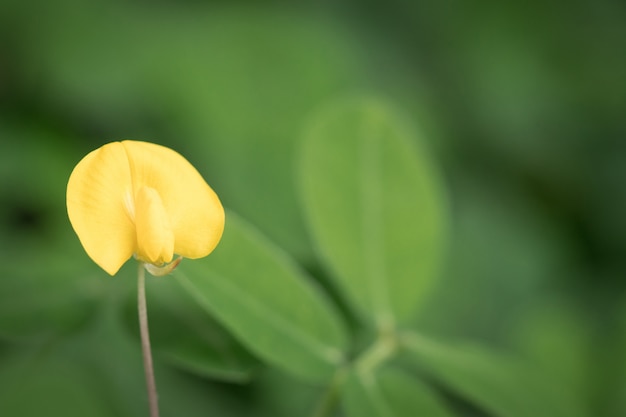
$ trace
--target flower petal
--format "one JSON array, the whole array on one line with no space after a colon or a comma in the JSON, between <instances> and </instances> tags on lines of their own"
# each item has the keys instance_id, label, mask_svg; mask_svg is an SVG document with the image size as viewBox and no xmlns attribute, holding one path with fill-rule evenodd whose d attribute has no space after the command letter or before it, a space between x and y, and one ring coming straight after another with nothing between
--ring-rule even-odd
<instances>
[{"instance_id":1,"label":"flower petal","mask_svg":"<svg viewBox=\"0 0 626 417\"><path fill-rule=\"evenodd\" d=\"M74 169L69 179L67 189L67 207L69 219L87 254L102 268L111 275L115 274L123 264L132 256L136 243L135 228L129 212L132 208L125 203L132 194L132 187L129 163L124 147L120 142L113 142L93 151L83 158Z\"/></svg>"},{"instance_id":2,"label":"flower petal","mask_svg":"<svg viewBox=\"0 0 626 417\"><path fill-rule=\"evenodd\" d=\"M161 265L172 260L174 252L174 234L171 227L169 219L159 195L155 189L148 187L142 187L135 193L135 210L136 214L135 221L137 237L137 256L141 261L150 263L154 265Z\"/></svg>"},{"instance_id":3,"label":"flower petal","mask_svg":"<svg viewBox=\"0 0 626 417\"><path fill-rule=\"evenodd\" d=\"M151 143L135 141L123 141L122 144L126 150L130 166L133 186L136 191L144 186L155 189L160 197L171 224L174 235L174 252L187 258L200 258L209 254L220 240L224 226L224 210L217 196L194 167L183 157L171 149Z\"/></svg>"}]
</instances>

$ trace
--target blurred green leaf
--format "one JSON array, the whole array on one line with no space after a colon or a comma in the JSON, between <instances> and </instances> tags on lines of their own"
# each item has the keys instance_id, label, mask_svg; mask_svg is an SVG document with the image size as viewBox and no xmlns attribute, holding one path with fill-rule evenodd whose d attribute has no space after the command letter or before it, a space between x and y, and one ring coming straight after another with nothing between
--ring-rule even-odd
<instances>
[{"instance_id":1,"label":"blurred green leaf","mask_svg":"<svg viewBox=\"0 0 626 417\"><path fill-rule=\"evenodd\" d=\"M594 372L590 381L591 394L596 404L602 404L598 408L607 416L621 416L626 415L626 299L622 295L617 311L616 323L610 323L611 331L606 334L599 334L600 338L595 338L594 352L600 357L590 363ZM602 341L598 347L598 339Z\"/></svg>"},{"instance_id":2,"label":"blurred green leaf","mask_svg":"<svg viewBox=\"0 0 626 417\"><path fill-rule=\"evenodd\" d=\"M344 406L348 417L413 417L417 416L440 417L451 417L452 415L429 387L405 373L391 368L385 368L374 374L361 374L355 371L351 373L342 393Z\"/></svg>"},{"instance_id":3,"label":"blurred green leaf","mask_svg":"<svg viewBox=\"0 0 626 417\"><path fill-rule=\"evenodd\" d=\"M40 357L35 356L35 352L29 351L24 354L15 354L4 357L0 365L0 415L5 416L36 417L46 416L81 417L87 416L94 417L112 417L116 415L112 411L97 390L97 386L89 374L77 364L69 358L47 355Z\"/></svg>"},{"instance_id":4,"label":"blurred green leaf","mask_svg":"<svg viewBox=\"0 0 626 417\"><path fill-rule=\"evenodd\" d=\"M7 262L37 257L53 249L61 253L59 246L64 246L73 234L67 215L65 203L65 195L67 180L75 162L59 144L65 143L60 137L46 130L9 123L0 118L0 197L0 262L13 266L17 262ZM80 245L68 245L66 253L73 256L73 251L79 252ZM41 264L42 269L47 265Z\"/></svg>"},{"instance_id":5,"label":"blurred green leaf","mask_svg":"<svg viewBox=\"0 0 626 417\"><path fill-rule=\"evenodd\" d=\"M599 356L603 354L593 347L599 342L593 337L591 317L582 314L582 311L561 298L548 298L527 311L518 324L511 329L513 340L526 355L538 363L544 372L549 373L557 383L573 394L580 408L586 410L590 407L593 381L593 364L598 362Z\"/></svg>"},{"instance_id":6,"label":"blurred green leaf","mask_svg":"<svg viewBox=\"0 0 626 417\"><path fill-rule=\"evenodd\" d=\"M59 354L63 355L89 373L90 383L96 387L99 395L114 412L115 417L126 417L148 415L148 404L140 342L132 339L122 327L118 316L119 312L117 303L124 300L112 298L103 304L91 326L85 328L83 332L70 339L63 341ZM242 393L234 394L226 389L227 385L219 385L168 366L159 356L154 356L154 366L161 416L184 417L211 415L228 417L250 415L243 411L249 406L242 399Z\"/></svg>"},{"instance_id":7,"label":"blurred green leaf","mask_svg":"<svg viewBox=\"0 0 626 417\"><path fill-rule=\"evenodd\" d=\"M453 225L449 250L441 280L421 310L414 327L428 334L434 334L443 338L481 340L500 343L509 336L510 330L524 312L545 294L547 288L553 287L565 279L572 279L572 264L582 256L569 239L569 232L553 221L521 184L508 178L464 173L462 178L457 178L452 188L454 198Z\"/></svg>"},{"instance_id":8,"label":"blurred green leaf","mask_svg":"<svg viewBox=\"0 0 626 417\"><path fill-rule=\"evenodd\" d=\"M203 309L199 306L195 299L190 295L170 276L164 277L147 277L147 300L149 315L151 344L155 354L172 364L200 375L232 382L244 382L249 380L253 367L258 363L250 354ZM127 327L139 339L139 327L137 321L137 302L134 297L127 305L126 318Z\"/></svg>"},{"instance_id":9,"label":"blurred green leaf","mask_svg":"<svg viewBox=\"0 0 626 417\"><path fill-rule=\"evenodd\" d=\"M453 347L431 341L416 334L406 333L403 340L405 349L422 368L440 382L485 411L499 417L582 417L586 414L577 405L575 394L558 384L533 364L499 354L477 346Z\"/></svg>"},{"instance_id":10,"label":"blurred green leaf","mask_svg":"<svg viewBox=\"0 0 626 417\"><path fill-rule=\"evenodd\" d=\"M308 281L304 275L288 257L230 211L227 215L226 227L222 240L213 254L204 259L184 262L174 273L176 280L206 309L212 313L252 351L261 358L294 374L312 381L323 381L329 378L336 366L342 362L347 343L344 329L340 320L324 295Z\"/></svg>"},{"instance_id":11,"label":"blurred green leaf","mask_svg":"<svg viewBox=\"0 0 626 417\"><path fill-rule=\"evenodd\" d=\"M275 367L265 367L254 373L254 378L250 385L251 391L255 394L251 400L255 404L253 417L283 417L308 416L307 411L313 410L315 405L319 400L321 394L318 384L311 384L296 378L289 374ZM334 417L334 414L325 417Z\"/></svg>"},{"instance_id":12,"label":"blurred green leaf","mask_svg":"<svg viewBox=\"0 0 626 417\"><path fill-rule=\"evenodd\" d=\"M340 280L348 294L363 312L381 321L406 320L411 317L435 279L441 259L445 232L446 209L437 173L423 149L415 147L416 135L406 127L390 108L374 100L352 100L332 106L318 116L305 138L301 156L300 184L304 209L318 250Z\"/></svg>"},{"instance_id":13,"label":"blurred green leaf","mask_svg":"<svg viewBox=\"0 0 626 417\"><path fill-rule=\"evenodd\" d=\"M2 267L2 278L0 282L0 337L6 339L19 339L49 336L70 330L82 323L93 313L95 301L105 290L103 276L83 250L68 221L65 205L65 190L67 179L75 161L61 145L67 141L44 129L0 121L0 189L0 263Z\"/></svg>"},{"instance_id":14,"label":"blurred green leaf","mask_svg":"<svg viewBox=\"0 0 626 417\"><path fill-rule=\"evenodd\" d=\"M50 248L49 253L33 253L33 256L7 262L0 284L0 337L7 339L28 339L44 337L69 331L84 323L93 313L97 300L106 290L104 273L97 270L91 265L87 265L84 259L67 257L67 252L60 248Z\"/></svg>"}]
</instances>

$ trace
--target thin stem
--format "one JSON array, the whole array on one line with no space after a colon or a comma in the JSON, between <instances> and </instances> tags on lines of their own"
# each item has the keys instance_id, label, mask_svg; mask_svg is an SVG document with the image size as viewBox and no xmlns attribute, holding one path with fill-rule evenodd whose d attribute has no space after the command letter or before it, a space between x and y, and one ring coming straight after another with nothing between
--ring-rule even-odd
<instances>
[{"instance_id":1,"label":"thin stem","mask_svg":"<svg viewBox=\"0 0 626 417\"><path fill-rule=\"evenodd\" d=\"M332 379L313 412L312 417L325 417L329 416L336 406L340 391L347 375L347 369L343 367L338 369Z\"/></svg>"},{"instance_id":2,"label":"thin stem","mask_svg":"<svg viewBox=\"0 0 626 417\"><path fill-rule=\"evenodd\" d=\"M355 362L355 369L362 374L367 374L372 372L383 363L391 357L393 356L397 348L397 342L395 333L381 333L375 343L359 356Z\"/></svg>"},{"instance_id":3,"label":"thin stem","mask_svg":"<svg viewBox=\"0 0 626 417\"><path fill-rule=\"evenodd\" d=\"M147 390L149 402L150 413L150 417L159 417L158 400L154 374L153 363L150 344L146 301L145 288L145 271L143 263L140 262L138 272L138 308L142 350Z\"/></svg>"},{"instance_id":4,"label":"thin stem","mask_svg":"<svg viewBox=\"0 0 626 417\"><path fill-rule=\"evenodd\" d=\"M357 358L353 364L353 370L357 372L360 376L371 376L375 370L396 353L398 342L396 332L389 328L385 328L379 334L375 342ZM336 372L329 385L313 412L312 417L327 417L334 411L340 392L350 370L348 367L340 367Z\"/></svg>"}]
</instances>

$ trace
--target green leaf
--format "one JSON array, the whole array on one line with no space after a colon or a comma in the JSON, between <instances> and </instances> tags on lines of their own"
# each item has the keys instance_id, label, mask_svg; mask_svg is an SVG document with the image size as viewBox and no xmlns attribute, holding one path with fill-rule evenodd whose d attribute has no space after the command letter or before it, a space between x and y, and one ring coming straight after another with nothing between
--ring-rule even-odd
<instances>
[{"instance_id":1,"label":"green leaf","mask_svg":"<svg viewBox=\"0 0 626 417\"><path fill-rule=\"evenodd\" d=\"M415 334L405 334L403 340L404 346L413 359L427 372L441 383L489 413L499 417L581 417L585 415L572 399L570 394L561 386L550 379L548 374L543 372L532 364L475 346L452 347L423 338Z\"/></svg>"},{"instance_id":2,"label":"green leaf","mask_svg":"<svg viewBox=\"0 0 626 417\"><path fill-rule=\"evenodd\" d=\"M446 209L437 173L424 150L416 146L416 135L404 125L391 109L378 102L370 100L354 100L338 104L319 115L305 137L301 155L300 186L305 211L318 251L334 272L353 301L364 313L375 316L378 321L405 320L411 317L435 279L441 258L445 232Z\"/></svg>"},{"instance_id":3,"label":"green leaf","mask_svg":"<svg viewBox=\"0 0 626 417\"><path fill-rule=\"evenodd\" d=\"M149 277L147 281L147 301L150 326L151 344L155 354L173 365L200 375L232 382L247 382L257 361L222 327L179 285L173 277ZM127 305L126 314L126 323L130 331L139 339L139 327L137 321L137 302L134 297Z\"/></svg>"},{"instance_id":4,"label":"green leaf","mask_svg":"<svg viewBox=\"0 0 626 417\"><path fill-rule=\"evenodd\" d=\"M343 397L343 403L348 417L412 417L417 416L440 417L451 417L452 415L428 386L403 372L389 368L381 370L378 374L362 374L355 371L351 373L344 388Z\"/></svg>"},{"instance_id":5,"label":"green leaf","mask_svg":"<svg viewBox=\"0 0 626 417\"><path fill-rule=\"evenodd\" d=\"M346 345L346 335L341 322L325 296L313 285L288 257L235 215L229 211L223 238L214 253L204 259L184 262L175 273L176 280L205 308L212 313L254 353L263 359L307 380L323 381L331 376L336 366L343 362Z\"/></svg>"}]
</instances>

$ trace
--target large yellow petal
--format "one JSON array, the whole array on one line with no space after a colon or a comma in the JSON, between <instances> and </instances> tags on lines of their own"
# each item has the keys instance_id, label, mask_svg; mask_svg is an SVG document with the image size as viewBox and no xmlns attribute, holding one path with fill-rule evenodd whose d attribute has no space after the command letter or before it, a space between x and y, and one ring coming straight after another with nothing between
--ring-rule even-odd
<instances>
[{"instance_id":1,"label":"large yellow petal","mask_svg":"<svg viewBox=\"0 0 626 417\"><path fill-rule=\"evenodd\" d=\"M142 187L154 188L159 195L169 219L174 235L174 252L187 258L198 258L206 256L215 248L221 237L224 226L224 210L217 196L194 167L183 157L171 149L151 143L134 141L122 141L123 146L126 150L130 164L132 182L135 193Z\"/></svg>"},{"instance_id":2,"label":"large yellow petal","mask_svg":"<svg viewBox=\"0 0 626 417\"><path fill-rule=\"evenodd\" d=\"M132 186L129 162L123 145L119 142L113 142L93 151L83 158L74 169L69 179L67 189L67 208L70 221L88 255L109 274L114 275L119 269L133 254L136 244L135 228L131 218L132 204Z\"/></svg>"},{"instance_id":3,"label":"large yellow petal","mask_svg":"<svg viewBox=\"0 0 626 417\"><path fill-rule=\"evenodd\" d=\"M137 237L137 256L141 261L156 265L161 265L172 260L174 252L174 235L170 224L169 217L166 212L161 199L158 193L155 189L148 187L142 187L135 193L135 221Z\"/></svg>"}]
</instances>

